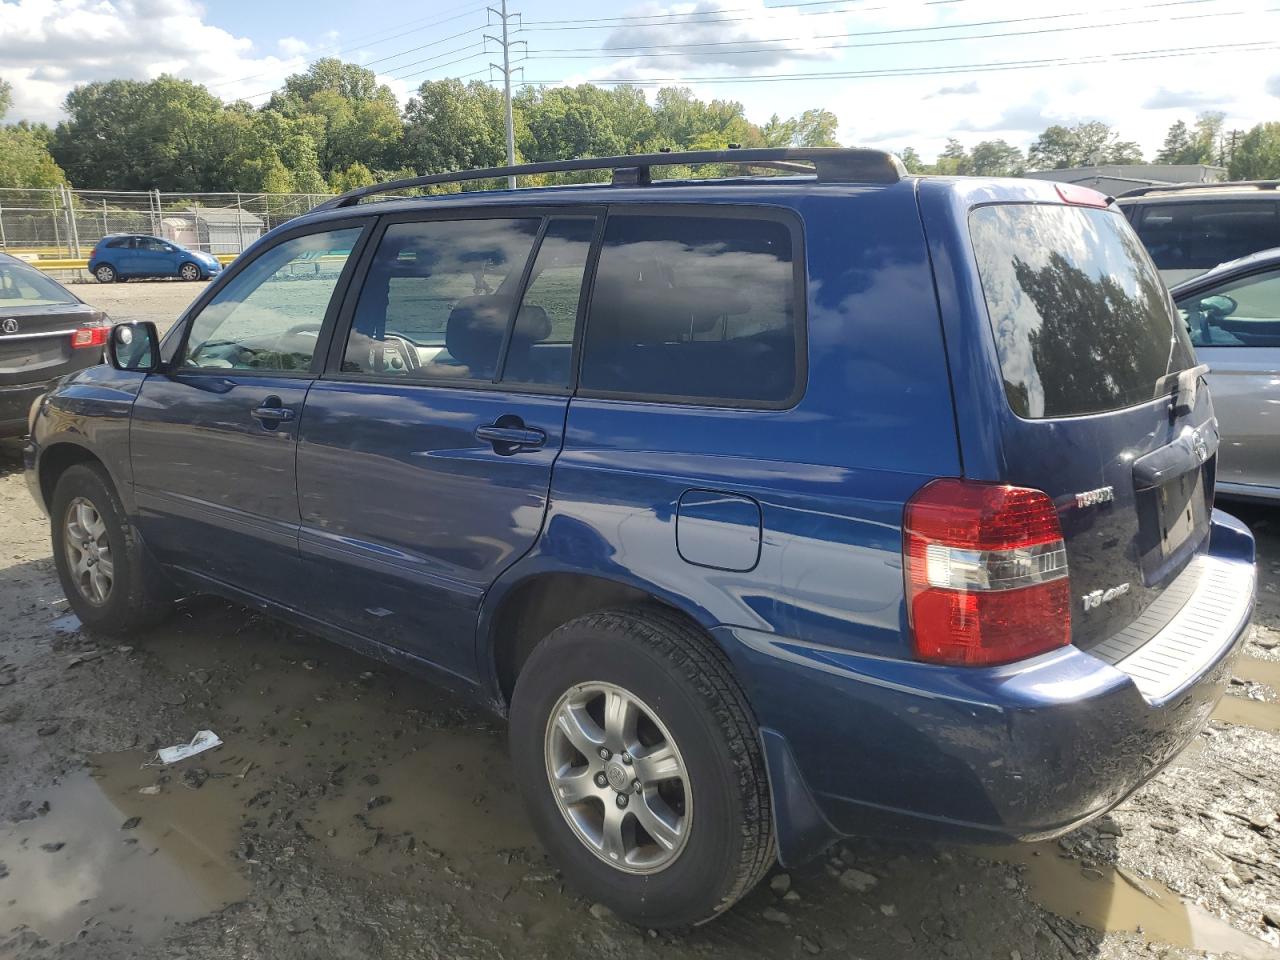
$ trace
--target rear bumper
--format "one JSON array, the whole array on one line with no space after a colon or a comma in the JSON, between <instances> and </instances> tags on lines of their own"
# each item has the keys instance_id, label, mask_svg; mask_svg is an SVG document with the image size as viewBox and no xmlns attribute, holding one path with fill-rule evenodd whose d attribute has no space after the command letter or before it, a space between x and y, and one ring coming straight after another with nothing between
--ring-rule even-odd
<instances>
[{"instance_id":1,"label":"rear bumper","mask_svg":"<svg viewBox=\"0 0 1280 960\"><path fill-rule=\"evenodd\" d=\"M1190 664L1161 682L1137 676L1151 664L1133 660L1114 664L1074 646L1002 668L954 668L869 657L737 628L721 628L721 639L746 683L762 732L777 818L780 860L797 864L839 836L892 834L975 842L1044 838L1062 833L1112 808L1171 760L1200 731L1223 692L1253 611L1255 582L1253 538L1235 519L1215 510L1208 561L1218 575L1213 597L1190 597L1180 621L1172 621L1149 642L1191 641Z\"/></svg>"},{"instance_id":2,"label":"rear bumper","mask_svg":"<svg viewBox=\"0 0 1280 960\"><path fill-rule=\"evenodd\" d=\"M23 384L12 386L0 386L0 438L8 438L25 436L28 430L28 416L31 405L35 399L45 392L53 380L32 384Z\"/></svg>"}]
</instances>

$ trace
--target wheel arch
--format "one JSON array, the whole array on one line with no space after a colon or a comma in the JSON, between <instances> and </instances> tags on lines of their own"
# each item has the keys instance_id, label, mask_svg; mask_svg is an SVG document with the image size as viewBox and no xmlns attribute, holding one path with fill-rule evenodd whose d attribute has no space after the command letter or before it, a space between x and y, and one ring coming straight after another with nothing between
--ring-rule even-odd
<instances>
[{"instance_id":1,"label":"wheel arch","mask_svg":"<svg viewBox=\"0 0 1280 960\"><path fill-rule=\"evenodd\" d=\"M655 604L687 620L706 635L709 642L718 643L711 631L716 621L708 611L640 579L614 577L557 566L541 566L504 578L486 597L480 616L478 634L478 655L481 676L500 711L505 715L518 673L534 647L556 627L587 613L612 607Z\"/></svg>"},{"instance_id":2,"label":"wheel arch","mask_svg":"<svg viewBox=\"0 0 1280 960\"><path fill-rule=\"evenodd\" d=\"M52 498L59 479L70 467L79 464L95 464L101 467L111 479L119 494L121 490L120 486L106 462L94 452L84 445L70 441L60 441L45 448L39 457L37 477L42 501L46 512L51 512Z\"/></svg>"}]
</instances>

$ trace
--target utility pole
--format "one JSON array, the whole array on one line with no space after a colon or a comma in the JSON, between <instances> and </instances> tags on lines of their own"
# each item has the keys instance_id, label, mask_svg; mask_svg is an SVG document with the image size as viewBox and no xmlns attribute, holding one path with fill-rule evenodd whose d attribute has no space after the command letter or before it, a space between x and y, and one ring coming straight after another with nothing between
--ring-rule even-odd
<instances>
[{"instance_id":1,"label":"utility pole","mask_svg":"<svg viewBox=\"0 0 1280 960\"><path fill-rule=\"evenodd\" d=\"M508 166L515 166L515 153L511 82L513 70L510 57L510 47L525 41L511 41L509 25L511 20L520 17L520 14L508 13L507 0L501 0L500 8L487 7L487 11L501 20L501 38L486 34L485 37L500 45L502 52L502 65L491 63L490 67L501 71L504 83L505 125ZM516 189L516 179L514 175L508 175L508 189Z\"/></svg>"}]
</instances>

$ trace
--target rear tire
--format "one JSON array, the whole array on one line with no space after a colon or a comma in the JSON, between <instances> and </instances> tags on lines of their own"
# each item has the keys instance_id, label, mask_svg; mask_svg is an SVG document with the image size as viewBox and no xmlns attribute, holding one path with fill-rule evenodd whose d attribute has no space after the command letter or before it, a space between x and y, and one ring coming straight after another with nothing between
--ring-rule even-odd
<instances>
[{"instance_id":1,"label":"rear tire","mask_svg":"<svg viewBox=\"0 0 1280 960\"><path fill-rule=\"evenodd\" d=\"M94 275L97 282L107 284L116 282L119 278L116 270L110 264L100 264L94 271Z\"/></svg>"},{"instance_id":2,"label":"rear tire","mask_svg":"<svg viewBox=\"0 0 1280 960\"><path fill-rule=\"evenodd\" d=\"M173 607L173 590L158 565L150 557L129 520L108 473L100 465L87 463L70 466L60 477L55 488L50 511L54 560L65 595L74 613L88 629L110 634L131 631L154 625L164 619Z\"/></svg>"},{"instance_id":3,"label":"rear tire","mask_svg":"<svg viewBox=\"0 0 1280 960\"><path fill-rule=\"evenodd\" d=\"M179 274L180 278L185 281L195 281L201 279L201 272L198 266L190 262L186 262L180 267Z\"/></svg>"},{"instance_id":4,"label":"rear tire","mask_svg":"<svg viewBox=\"0 0 1280 960\"><path fill-rule=\"evenodd\" d=\"M650 927L678 927L710 920L748 892L772 865L775 853L768 785L756 726L745 698L722 652L697 627L661 608L636 607L589 614L559 627L536 647L519 674L511 705L509 735L513 769L539 839L573 885L627 921ZM605 705L629 700L636 712L621 748L612 730L626 728L627 722L610 725ZM608 824L615 815L621 823L611 835Z\"/></svg>"}]
</instances>

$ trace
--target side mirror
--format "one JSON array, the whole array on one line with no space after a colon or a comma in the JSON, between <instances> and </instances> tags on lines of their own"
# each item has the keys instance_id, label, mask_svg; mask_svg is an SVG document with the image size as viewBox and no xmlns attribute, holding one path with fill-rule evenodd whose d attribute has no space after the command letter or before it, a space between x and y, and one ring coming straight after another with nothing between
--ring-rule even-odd
<instances>
[{"instance_id":1,"label":"side mirror","mask_svg":"<svg viewBox=\"0 0 1280 960\"><path fill-rule=\"evenodd\" d=\"M155 323L145 321L115 325L111 331L106 351L109 364L118 370L147 373L156 372L160 366L159 336Z\"/></svg>"}]
</instances>

